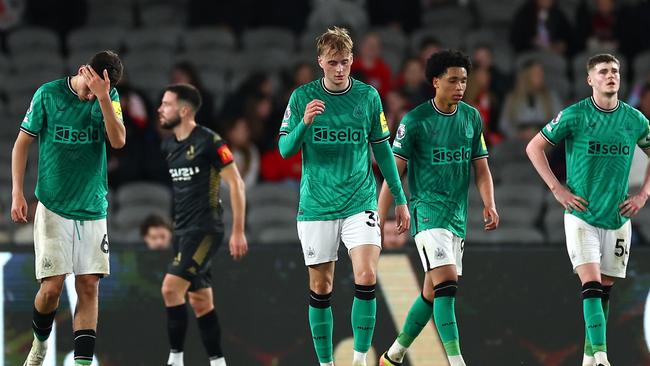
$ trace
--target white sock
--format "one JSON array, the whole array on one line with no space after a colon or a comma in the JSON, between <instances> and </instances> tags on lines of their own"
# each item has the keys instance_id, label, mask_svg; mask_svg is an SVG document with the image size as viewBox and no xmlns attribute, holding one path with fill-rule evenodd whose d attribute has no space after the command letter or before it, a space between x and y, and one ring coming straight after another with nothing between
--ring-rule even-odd
<instances>
[{"instance_id":1,"label":"white sock","mask_svg":"<svg viewBox=\"0 0 650 366\"><path fill-rule=\"evenodd\" d=\"M610 364L607 358L607 354L604 352L595 352L594 356L596 365L597 364L601 364L606 366L610 366Z\"/></svg>"},{"instance_id":2,"label":"white sock","mask_svg":"<svg viewBox=\"0 0 650 366\"><path fill-rule=\"evenodd\" d=\"M595 359L593 356L588 356L590 355L583 354L582 366L596 366Z\"/></svg>"},{"instance_id":3,"label":"white sock","mask_svg":"<svg viewBox=\"0 0 650 366\"><path fill-rule=\"evenodd\" d=\"M402 363L403 359L408 349L409 348L402 346L396 339L387 352L388 357L393 361L400 363Z\"/></svg>"},{"instance_id":4,"label":"white sock","mask_svg":"<svg viewBox=\"0 0 650 366\"><path fill-rule=\"evenodd\" d=\"M354 353L352 365L355 366L365 366L366 364L367 352L365 353L354 351Z\"/></svg>"},{"instance_id":5,"label":"white sock","mask_svg":"<svg viewBox=\"0 0 650 366\"><path fill-rule=\"evenodd\" d=\"M457 355L455 356L448 356L448 361L449 359L450 366L466 366L466 365L463 359L462 355Z\"/></svg>"},{"instance_id":6,"label":"white sock","mask_svg":"<svg viewBox=\"0 0 650 366\"><path fill-rule=\"evenodd\" d=\"M210 360L210 366L227 366L224 356L216 359Z\"/></svg>"},{"instance_id":7,"label":"white sock","mask_svg":"<svg viewBox=\"0 0 650 366\"><path fill-rule=\"evenodd\" d=\"M167 364L173 366L184 366L183 363L183 352L170 352L169 358L168 359Z\"/></svg>"},{"instance_id":8,"label":"white sock","mask_svg":"<svg viewBox=\"0 0 650 366\"><path fill-rule=\"evenodd\" d=\"M332 361L333 362L324 363L320 363L320 366L334 366L334 362Z\"/></svg>"}]
</instances>

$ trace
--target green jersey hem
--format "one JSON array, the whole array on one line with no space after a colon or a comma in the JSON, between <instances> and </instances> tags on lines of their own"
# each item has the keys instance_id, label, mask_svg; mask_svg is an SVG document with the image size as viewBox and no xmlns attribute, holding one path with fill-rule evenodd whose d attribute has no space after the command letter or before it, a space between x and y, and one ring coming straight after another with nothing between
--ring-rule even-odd
<instances>
[{"instance_id":1,"label":"green jersey hem","mask_svg":"<svg viewBox=\"0 0 650 366\"><path fill-rule=\"evenodd\" d=\"M377 206L367 205L369 206L363 206L360 208L356 208L353 210L349 210L345 212L335 214L323 215L316 215L312 216L306 215L297 215L297 221L324 221L340 219L344 219L366 211L377 211Z\"/></svg>"},{"instance_id":2,"label":"green jersey hem","mask_svg":"<svg viewBox=\"0 0 650 366\"><path fill-rule=\"evenodd\" d=\"M85 221L94 221L104 219L108 216L107 215L106 213L95 215L86 215L82 216L78 215L72 215L61 211L56 209L53 209L46 204L42 202L41 202L47 209L60 216L66 219L72 220Z\"/></svg>"}]
</instances>

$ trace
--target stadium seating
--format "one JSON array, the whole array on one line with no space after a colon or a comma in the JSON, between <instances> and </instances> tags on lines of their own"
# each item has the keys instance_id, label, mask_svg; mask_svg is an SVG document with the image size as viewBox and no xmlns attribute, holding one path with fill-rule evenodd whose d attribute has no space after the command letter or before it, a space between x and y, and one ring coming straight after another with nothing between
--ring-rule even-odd
<instances>
[{"instance_id":1,"label":"stadium seating","mask_svg":"<svg viewBox=\"0 0 650 366\"><path fill-rule=\"evenodd\" d=\"M6 42L9 52L13 55L24 53L31 54L34 50L45 51L49 51L53 53L60 52L59 37L55 32L47 28L37 27L24 27L11 31L7 36Z\"/></svg>"},{"instance_id":2,"label":"stadium seating","mask_svg":"<svg viewBox=\"0 0 650 366\"><path fill-rule=\"evenodd\" d=\"M182 35L182 44L188 52L194 51L201 52L232 52L236 50L237 46L237 41L235 35L231 32L227 30L214 27L203 27L186 30Z\"/></svg>"},{"instance_id":3,"label":"stadium seating","mask_svg":"<svg viewBox=\"0 0 650 366\"><path fill-rule=\"evenodd\" d=\"M83 53L91 55L98 50L109 50L120 51L123 45L124 36L126 36L127 30L121 27L114 26L98 27L95 26L91 27L84 27L71 31L67 38L67 48L70 53ZM108 33L112 37L105 37Z\"/></svg>"}]
</instances>

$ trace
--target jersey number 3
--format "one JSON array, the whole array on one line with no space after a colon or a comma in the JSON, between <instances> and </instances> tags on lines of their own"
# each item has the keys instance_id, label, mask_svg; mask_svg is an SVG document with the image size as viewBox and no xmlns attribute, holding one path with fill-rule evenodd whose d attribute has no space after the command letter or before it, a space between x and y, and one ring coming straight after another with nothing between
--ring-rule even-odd
<instances>
[{"instance_id":1,"label":"jersey number 3","mask_svg":"<svg viewBox=\"0 0 650 366\"><path fill-rule=\"evenodd\" d=\"M368 216L369 221L366 221L366 224L371 227L376 227L377 225L377 219L374 211L366 211L364 212L369 215Z\"/></svg>"}]
</instances>

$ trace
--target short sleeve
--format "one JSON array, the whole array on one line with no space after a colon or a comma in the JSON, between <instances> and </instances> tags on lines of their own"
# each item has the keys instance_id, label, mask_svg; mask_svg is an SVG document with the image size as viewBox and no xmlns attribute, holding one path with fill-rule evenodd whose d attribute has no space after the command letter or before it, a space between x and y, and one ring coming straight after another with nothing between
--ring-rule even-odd
<instances>
[{"instance_id":1,"label":"short sleeve","mask_svg":"<svg viewBox=\"0 0 650 366\"><path fill-rule=\"evenodd\" d=\"M408 114L404 116L397 130L392 149L395 156L406 161L410 158L411 154L412 146L416 135L414 130L413 130L415 126L413 124L409 124Z\"/></svg>"},{"instance_id":2,"label":"short sleeve","mask_svg":"<svg viewBox=\"0 0 650 366\"><path fill-rule=\"evenodd\" d=\"M643 133L637 143L640 148L645 150L650 149L650 123L647 118L643 117L642 117L644 121L645 127L645 129Z\"/></svg>"},{"instance_id":3,"label":"short sleeve","mask_svg":"<svg viewBox=\"0 0 650 366\"><path fill-rule=\"evenodd\" d=\"M390 138L390 134L386 118L384 114L379 94L376 89L372 88L370 89L368 101L368 116L370 119L371 126L369 139L370 143L380 143L386 141Z\"/></svg>"},{"instance_id":4,"label":"short sleeve","mask_svg":"<svg viewBox=\"0 0 650 366\"><path fill-rule=\"evenodd\" d=\"M297 89L292 94L290 98L287 106L285 110L280 129L279 134L281 135L285 135L291 132L301 121L303 117L304 109L304 105L301 109L298 102Z\"/></svg>"},{"instance_id":5,"label":"short sleeve","mask_svg":"<svg viewBox=\"0 0 650 366\"><path fill-rule=\"evenodd\" d=\"M117 116L119 120L123 121L123 116L122 111L119 94L115 88L113 88L110 93L111 102L116 115Z\"/></svg>"},{"instance_id":6,"label":"short sleeve","mask_svg":"<svg viewBox=\"0 0 650 366\"><path fill-rule=\"evenodd\" d=\"M556 117L552 120L540 131L542 135L551 145L555 145L560 142L564 139L571 134L571 130L573 123L572 113L568 113L567 109L559 112Z\"/></svg>"},{"instance_id":7,"label":"short sleeve","mask_svg":"<svg viewBox=\"0 0 650 366\"><path fill-rule=\"evenodd\" d=\"M214 134L208 148L208 154L210 162L213 166L219 170L230 164L234 161L233 155L231 151L225 142L218 134Z\"/></svg>"},{"instance_id":8,"label":"short sleeve","mask_svg":"<svg viewBox=\"0 0 650 366\"><path fill-rule=\"evenodd\" d=\"M472 144L472 160L484 158L488 156L488 152L483 133L483 123L481 119L480 115L478 111L475 112L474 129L479 133L474 133Z\"/></svg>"},{"instance_id":9,"label":"short sleeve","mask_svg":"<svg viewBox=\"0 0 650 366\"><path fill-rule=\"evenodd\" d=\"M21 122L20 130L33 137L37 137L44 125L46 117L46 113L44 105L43 94L42 88L39 88L34 94L22 123Z\"/></svg>"}]
</instances>

